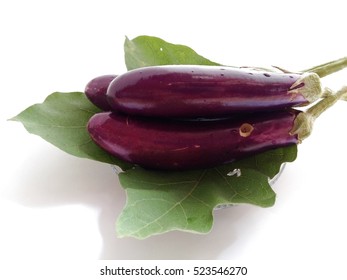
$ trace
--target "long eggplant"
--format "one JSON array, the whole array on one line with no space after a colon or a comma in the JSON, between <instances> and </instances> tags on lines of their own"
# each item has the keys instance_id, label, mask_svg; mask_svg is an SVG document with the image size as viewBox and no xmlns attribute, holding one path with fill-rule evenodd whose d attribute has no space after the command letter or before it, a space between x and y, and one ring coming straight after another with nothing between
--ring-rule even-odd
<instances>
[{"instance_id":1,"label":"long eggplant","mask_svg":"<svg viewBox=\"0 0 347 280\"><path fill-rule=\"evenodd\" d=\"M112 81L107 91L107 100L112 109L126 114L153 117L185 118L230 116L235 113L262 111L268 111L306 105L321 97L322 91L319 77L316 73L292 74L259 71L241 68L206 66L174 66L156 66L140 68L124 73Z\"/></svg>"},{"instance_id":2,"label":"long eggplant","mask_svg":"<svg viewBox=\"0 0 347 280\"><path fill-rule=\"evenodd\" d=\"M85 88L85 94L88 99L96 106L104 111L110 111L111 109L110 105L108 104L106 96L107 90L110 84L117 76L115 75L103 75L101 76L95 77L95 78L88 82L88 83Z\"/></svg>"},{"instance_id":3,"label":"long eggplant","mask_svg":"<svg viewBox=\"0 0 347 280\"><path fill-rule=\"evenodd\" d=\"M291 133L295 119L299 111L295 110L284 110L267 113L259 113L245 116L239 115L233 118L202 120L168 120L130 116L112 112L98 113L91 118L88 124L88 130L91 137L96 143L111 154L131 163L139 165L145 168L168 170L184 170L211 167L230 162L243 157L273 148L289 145L298 142L298 138L296 134Z\"/></svg>"}]
</instances>

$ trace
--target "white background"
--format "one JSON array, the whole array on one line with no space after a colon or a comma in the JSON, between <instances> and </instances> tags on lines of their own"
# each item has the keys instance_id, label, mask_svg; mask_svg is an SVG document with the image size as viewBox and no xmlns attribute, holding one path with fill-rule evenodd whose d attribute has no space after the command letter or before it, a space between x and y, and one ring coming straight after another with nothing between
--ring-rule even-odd
<instances>
[{"instance_id":1,"label":"white background","mask_svg":"<svg viewBox=\"0 0 347 280\"><path fill-rule=\"evenodd\" d=\"M285 171L275 186L277 201L274 207L265 209L244 205L215 212L215 221L212 231L207 235L173 232L139 241L131 238L118 239L115 235L115 222L125 202L125 194L110 166L68 155L36 136L28 134L20 123L6 121L32 104L42 102L47 95L55 91L83 91L86 83L97 75L125 72L123 45L125 35L131 39L139 35L158 36L170 42L188 45L205 57L221 63L239 66L245 65L262 66L276 65L289 70L300 70L347 55L345 6L343 1L163 1L71 1L5 0L0 3L0 79L1 83L0 148L1 161L0 192L0 264L33 262L28 279L39 271L39 260L66 261L110 259L230 259L256 262L263 265L271 275L272 267L283 268L283 279L297 275L311 276L330 275L333 280L347 275L344 265L347 258L347 233L346 134L347 103L341 101L317 120L313 134L299 146L298 160L286 166ZM347 83L347 70L323 80L323 84L335 89Z\"/></svg>"}]
</instances>

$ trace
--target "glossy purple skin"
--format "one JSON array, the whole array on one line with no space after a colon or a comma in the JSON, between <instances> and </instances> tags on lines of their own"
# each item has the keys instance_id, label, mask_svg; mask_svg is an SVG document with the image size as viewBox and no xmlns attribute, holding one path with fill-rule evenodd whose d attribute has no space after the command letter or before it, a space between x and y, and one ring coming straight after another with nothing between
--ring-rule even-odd
<instances>
[{"instance_id":1,"label":"glossy purple skin","mask_svg":"<svg viewBox=\"0 0 347 280\"><path fill-rule=\"evenodd\" d=\"M307 104L307 100L301 95L287 93L291 86L301 77L297 74L289 74L269 73L251 70L227 67L201 66L152 66L130 71L119 76L110 84L107 94L108 101L112 109L126 114L143 116L191 118L198 117L215 117L228 116L234 113L270 110L289 108L299 104Z\"/></svg>"},{"instance_id":2,"label":"glossy purple skin","mask_svg":"<svg viewBox=\"0 0 347 280\"><path fill-rule=\"evenodd\" d=\"M185 170L211 167L230 162L240 158L273 148L284 146L298 142L296 135L289 135L298 111L291 110L264 113L232 119L201 121L179 121L175 120L165 121L161 120L127 116L115 113L98 113L91 118L88 124L88 131L94 141L101 147L113 155L131 163L150 169L175 170ZM254 129L248 136L241 136L240 127L246 123L252 125Z\"/></svg>"},{"instance_id":3,"label":"glossy purple skin","mask_svg":"<svg viewBox=\"0 0 347 280\"><path fill-rule=\"evenodd\" d=\"M110 84L117 76L115 75L102 75L104 76L100 76L93 79L87 84L85 89L85 93L88 99L96 106L104 111L110 111L111 109L110 105L108 104L106 96L107 90Z\"/></svg>"}]
</instances>

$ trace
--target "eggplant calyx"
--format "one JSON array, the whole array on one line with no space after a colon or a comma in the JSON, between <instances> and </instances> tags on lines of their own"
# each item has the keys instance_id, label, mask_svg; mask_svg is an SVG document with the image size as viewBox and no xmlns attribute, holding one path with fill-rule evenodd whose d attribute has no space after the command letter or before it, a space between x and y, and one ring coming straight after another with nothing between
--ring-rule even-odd
<instances>
[{"instance_id":1,"label":"eggplant calyx","mask_svg":"<svg viewBox=\"0 0 347 280\"><path fill-rule=\"evenodd\" d=\"M290 130L290 135L297 135L298 141L300 143L309 136L310 136L313 128L313 126L315 119L312 115L307 113L308 112L301 112L296 116L291 132Z\"/></svg>"},{"instance_id":2,"label":"eggplant calyx","mask_svg":"<svg viewBox=\"0 0 347 280\"><path fill-rule=\"evenodd\" d=\"M329 95L312 106L304 112L299 113L296 117L294 121L293 126L290 132L290 135L297 135L299 143L300 143L310 135L312 131L315 120L324 112L329 108L333 106L337 101L342 100L347 100L347 85L338 91L334 94Z\"/></svg>"},{"instance_id":3,"label":"eggplant calyx","mask_svg":"<svg viewBox=\"0 0 347 280\"><path fill-rule=\"evenodd\" d=\"M288 92L289 93L293 95L301 95L310 103L314 102L321 98L323 94L323 92L319 76L317 74L313 73L303 73L299 79L291 86ZM304 104L302 105L306 105L308 104Z\"/></svg>"}]
</instances>

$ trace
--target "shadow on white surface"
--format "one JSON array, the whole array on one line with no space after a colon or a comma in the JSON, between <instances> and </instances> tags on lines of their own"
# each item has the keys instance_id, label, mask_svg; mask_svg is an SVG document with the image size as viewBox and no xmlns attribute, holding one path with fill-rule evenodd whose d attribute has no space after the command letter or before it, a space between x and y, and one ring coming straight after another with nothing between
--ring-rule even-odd
<instances>
[{"instance_id":1,"label":"shadow on white surface","mask_svg":"<svg viewBox=\"0 0 347 280\"><path fill-rule=\"evenodd\" d=\"M9 195L11 200L26 207L43 210L47 207L67 207L73 205L79 205L90 208L97 212L99 229L95 229L96 233L101 235L102 248L96 259L214 259L223 258L223 250L229 250L228 257L236 240L243 243L256 225L257 208L249 206L238 206L227 209L215 211L215 223L211 232L205 236L182 232L170 232L166 234L151 237L144 240L139 240L132 238L117 238L115 232L115 222L125 203L125 193L119 184L117 176L109 165L81 159L69 156L54 148L48 150L43 149L31 153L20 168L20 176ZM64 220L59 220L60 225L64 226ZM91 237L90 244L97 242ZM239 254L242 248L236 245ZM80 234L84 233L82 228Z\"/></svg>"}]
</instances>

